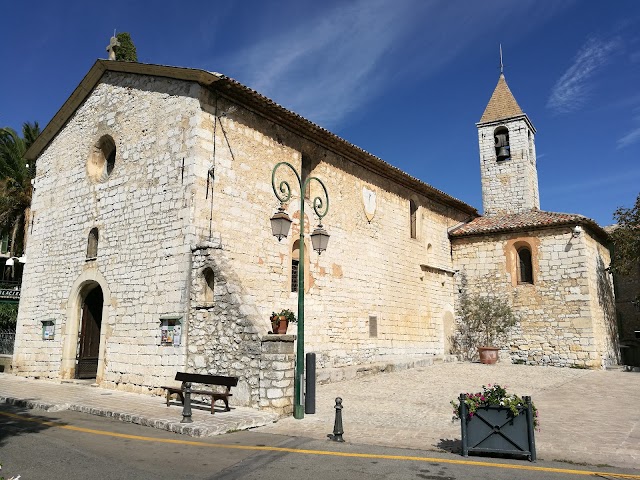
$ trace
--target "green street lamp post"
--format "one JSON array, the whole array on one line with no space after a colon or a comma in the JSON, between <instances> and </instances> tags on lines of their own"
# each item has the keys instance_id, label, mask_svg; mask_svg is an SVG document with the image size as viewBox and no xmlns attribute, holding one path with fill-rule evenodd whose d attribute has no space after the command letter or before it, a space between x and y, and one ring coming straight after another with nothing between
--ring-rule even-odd
<instances>
[{"instance_id":1,"label":"green street lamp post","mask_svg":"<svg viewBox=\"0 0 640 480\"><path fill-rule=\"evenodd\" d=\"M320 254L327 248L329 235L322 225L322 219L327 213L329 205L329 199L326 187L322 181L316 177L308 177L303 182L300 176L293 166L287 162L278 162L272 172L272 188L277 199L281 202L281 206L271 219L272 233L279 241L287 236L292 221L284 209L284 204L291 199L291 188L288 182L283 180L276 188L276 171L281 166L289 167L295 175L300 189L300 229L298 279L298 312L297 335L296 357L294 379L294 418L301 420L304 416L303 384L304 366L304 222L305 191L312 179L318 182L323 189L325 201L320 197L314 197L312 204L313 208L319 219L319 224L311 235L313 249Z\"/></svg>"}]
</instances>

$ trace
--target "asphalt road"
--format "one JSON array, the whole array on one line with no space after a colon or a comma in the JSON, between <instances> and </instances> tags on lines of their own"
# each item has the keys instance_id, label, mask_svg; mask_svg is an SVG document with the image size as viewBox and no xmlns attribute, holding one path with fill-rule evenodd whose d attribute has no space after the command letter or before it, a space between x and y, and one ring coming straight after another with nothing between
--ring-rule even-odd
<instances>
[{"instance_id":1,"label":"asphalt road","mask_svg":"<svg viewBox=\"0 0 640 480\"><path fill-rule=\"evenodd\" d=\"M21 475L21 480L58 479L194 479L274 479L293 478L297 480L314 479L417 479L438 480L485 479L510 480L587 478L597 472L601 478L640 478L640 470L632 471L590 465L586 466L554 462L534 463L518 460L475 457L464 458L451 454L314 440L303 437L291 437L247 431L200 439L70 411L54 412L28 410L2 405L0 409L0 462L3 466L0 476Z\"/></svg>"}]
</instances>

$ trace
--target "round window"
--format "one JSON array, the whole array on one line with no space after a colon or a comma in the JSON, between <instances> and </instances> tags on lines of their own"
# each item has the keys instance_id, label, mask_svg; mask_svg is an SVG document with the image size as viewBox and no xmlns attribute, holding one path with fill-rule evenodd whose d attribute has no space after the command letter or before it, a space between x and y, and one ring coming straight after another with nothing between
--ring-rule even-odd
<instances>
[{"instance_id":1,"label":"round window","mask_svg":"<svg viewBox=\"0 0 640 480\"><path fill-rule=\"evenodd\" d=\"M104 135L92 148L87 163L87 173L91 180L95 182L105 182L113 170L115 165L116 153L116 146L112 137L108 135Z\"/></svg>"}]
</instances>

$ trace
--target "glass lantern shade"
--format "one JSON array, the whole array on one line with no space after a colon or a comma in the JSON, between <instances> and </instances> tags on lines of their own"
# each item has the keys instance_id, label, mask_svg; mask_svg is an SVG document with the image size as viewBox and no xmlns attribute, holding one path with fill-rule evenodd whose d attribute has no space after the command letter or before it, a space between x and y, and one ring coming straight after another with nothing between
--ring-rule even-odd
<instances>
[{"instance_id":1,"label":"glass lantern shade","mask_svg":"<svg viewBox=\"0 0 640 480\"><path fill-rule=\"evenodd\" d=\"M314 250L316 250L320 254L326 250L330 236L326 231L320 223L315 229L311 235L312 245Z\"/></svg>"},{"instance_id":2,"label":"glass lantern shade","mask_svg":"<svg viewBox=\"0 0 640 480\"><path fill-rule=\"evenodd\" d=\"M271 222L272 233L280 242L282 238L287 237L292 221L286 212L285 212L283 207L280 207L270 220Z\"/></svg>"}]
</instances>

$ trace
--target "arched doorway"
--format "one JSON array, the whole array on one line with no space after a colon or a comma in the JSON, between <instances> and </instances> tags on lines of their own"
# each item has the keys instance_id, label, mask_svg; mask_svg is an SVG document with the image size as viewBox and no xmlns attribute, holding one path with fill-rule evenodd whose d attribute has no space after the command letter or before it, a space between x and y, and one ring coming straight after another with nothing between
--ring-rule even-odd
<instances>
[{"instance_id":1,"label":"arched doorway","mask_svg":"<svg viewBox=\"0 0 640 480\"><path fill-rule=\"evenodd\" d=\"M77 379L85 379L96 378L97 374L100 345L100 336L104 299L101 287L97 283L89 284L82 296L80 329L78 337L77 358L75 371Z\"/></svg>"}]
</instances>

